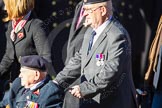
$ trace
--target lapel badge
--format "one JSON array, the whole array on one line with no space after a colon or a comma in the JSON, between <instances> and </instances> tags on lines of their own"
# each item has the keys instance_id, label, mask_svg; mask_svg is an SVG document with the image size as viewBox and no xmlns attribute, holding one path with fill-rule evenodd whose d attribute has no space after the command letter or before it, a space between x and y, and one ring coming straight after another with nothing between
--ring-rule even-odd
<instances>
[{"instance_id":1,"label":"lapel badge","mask_svg":"<svg viewBox=\"0 0 162 108\"><path fill-rule=\"evenodd\" d=\"M101 66L105 64L104 63L105 55L103 54L97 54L96 57L96 64L97 66Z\"/></svg>"},{"instance_id":2,"label":"lapel badge","mask_svg":"<svg viewBox=\"0 0 162 108\"><path fill-rule=\"evenodd\" d=\"M18 33L17 37L20 39L24 37L24 35L21 31L20 33Z\"/></svg>"},{"instance_id":3,"label":"lapel badge","mask_svg":"<svg viewBox=\"0 0 162 108\"><path fill-rule=\"evenodd\" d=\"M39 89L35 91L34 90L33 94L38 95L40 94L40 90Z\"/></svg>"}]
</instances>

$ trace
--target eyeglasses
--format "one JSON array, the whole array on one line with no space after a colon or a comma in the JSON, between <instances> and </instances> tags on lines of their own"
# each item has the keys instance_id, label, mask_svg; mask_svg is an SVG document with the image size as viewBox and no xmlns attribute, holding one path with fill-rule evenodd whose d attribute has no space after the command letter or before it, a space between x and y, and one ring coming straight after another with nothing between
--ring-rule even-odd
<instances>
[{"instance_id":1,"label":"eyeglasses","mask_svg":"<svg viewBox=\"0 0 162 108\"><path fill-rule=\"evenodd\" d=\"M93 13L93 11L95 11L101 7L103 6L98 6L100 7L86 9L85 7L84 10L84 11L88 13Z\"/></svg>"}]
</instances>

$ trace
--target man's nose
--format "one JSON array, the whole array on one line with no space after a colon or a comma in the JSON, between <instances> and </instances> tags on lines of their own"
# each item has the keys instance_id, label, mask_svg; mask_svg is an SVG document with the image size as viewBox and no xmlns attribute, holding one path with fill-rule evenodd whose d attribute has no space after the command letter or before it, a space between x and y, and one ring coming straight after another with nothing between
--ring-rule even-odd
<instances>
[{"instance_id":1,"label":"man's nose","mask_svg":"<svg viewBox=\"0 0 162 108\"><path fill-rule=\"evenodd\" d=\"M19 77L21 77L22 76L20 71Z\"/></svg>"},{"instance_id":2,"label":"man's nose","mask_svg":"<svg viewBox=\"0 0 162 108\"><path fill-rule=\"evenodd\" d=\"M85 10L83 14L84 17L88 15L88 12Z\"/></svg>"}]
</instances>

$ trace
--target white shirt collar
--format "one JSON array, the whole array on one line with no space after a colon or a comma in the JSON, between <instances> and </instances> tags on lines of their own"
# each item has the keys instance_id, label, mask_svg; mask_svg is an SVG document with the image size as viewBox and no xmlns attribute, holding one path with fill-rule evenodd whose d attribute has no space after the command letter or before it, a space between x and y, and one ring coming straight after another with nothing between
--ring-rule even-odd
<instances>
[{"instance_id":1,"label":"white shirt collar","mask_svg":"<svg viewBox=\"0 0 162 108\"><path fill-rule=\"evenodd\" d=\"M94 38L92 46L94 45L98 38L101 34L103 31L107 26L110 22L112 18L112 16L110 16L108 20L107 20L101 25L96 29L93 30L96 32L96 36Z\"/></svg>"},{"instance_id":2,"label":"white shirt collar","mask_svg":"<svg viewBox=\"0 0 162 108\"><path fill-rule=\"evenodd\" d=\"M44 78L43 80L38 82L39 83L33 84L35 85L31 87L30 90L34 90L39 84L43 84L45 80Z\"/></svg>"},{"instance_id":3,"label":"white shirt collar","mask_svg":"<svg viewBox=\"0 0 162 108\"><path fill-rule=\"evenodd\" d=\"M100 35L102 32L110 22L112 18L112 16L110 16L108 20L107 20L101 25L96 29L93 30L96 32L96 35Z\"/></svg>"}]
</instances>

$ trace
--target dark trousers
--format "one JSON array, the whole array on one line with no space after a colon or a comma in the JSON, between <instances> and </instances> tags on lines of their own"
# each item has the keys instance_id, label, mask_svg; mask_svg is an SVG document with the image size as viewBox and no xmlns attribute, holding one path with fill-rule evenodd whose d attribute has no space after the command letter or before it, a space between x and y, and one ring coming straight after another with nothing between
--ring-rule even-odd
<instances>
[{"instance_id":1,"label":"dark trousers","mask_svg":"<svg viewBox=\"0 0 162 108\"><path fill-rule=\"evenodd\" d=\"M3 99L5 92L6 87L9 82L8 80L0 79L0 101Z\"/></svg>"}]
</instances>

